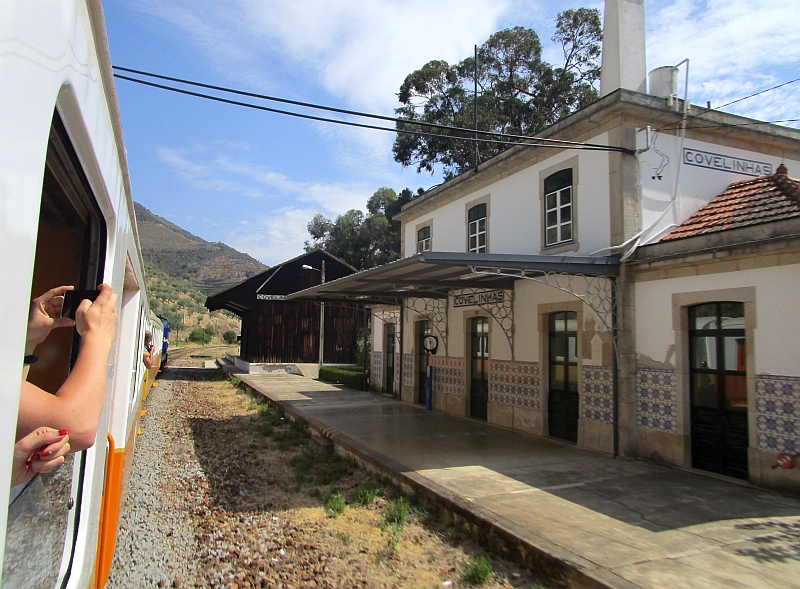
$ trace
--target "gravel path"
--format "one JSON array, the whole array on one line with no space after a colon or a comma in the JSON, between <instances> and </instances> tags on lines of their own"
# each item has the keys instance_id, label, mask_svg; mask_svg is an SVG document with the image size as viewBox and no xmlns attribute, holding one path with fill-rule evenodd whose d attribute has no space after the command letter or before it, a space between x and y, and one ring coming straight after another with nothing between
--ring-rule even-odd
<instances>
[{"instance_id":1,"label":"gravel path","mask_svg":"<svg viewBox=\"0 0 800 589\"><path fill-rule=\"evenodd\" d=\"M122 512L114 559L107 589L118 589L161 586L180 586L195 579L197 568L197 544L186 494L176 492L177 488L186 487L192 480L203 476L193 452L190 432L183 419L177 419L174 402L174 389L181 386L182 382L161 379L158 387L151 390L145 405L148 411L141 421L143 433L138 438L126 497Z\"/></svg>"}]
</instances>

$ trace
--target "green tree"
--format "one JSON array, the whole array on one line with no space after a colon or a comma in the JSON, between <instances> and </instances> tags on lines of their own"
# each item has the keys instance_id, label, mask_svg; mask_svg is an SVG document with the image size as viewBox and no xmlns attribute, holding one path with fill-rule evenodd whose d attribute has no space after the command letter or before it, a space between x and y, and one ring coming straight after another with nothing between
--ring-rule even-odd
<instances>
[{"instance_id":1,"label":"green tree","mask_svg":"<svg viewBox=\"0 0 800 589\"><path fill-rule=\"evenodd\" d=\"M200 328L192 330L188 338L192 342L206 344L210 343L211 339L211 335L207 333L206 329Z\"/></svg>"},{"instance_id":2,"label":"green tree","mask_svg":"<svg viewBox=\"0 0 800 589\"><path fill-rule=\"evenodd\" d=\"M234 330L226 330L222 335L223 340L227 343L233 345L237 340L237 336Z\"/></svg>"},{"instance_id":3,"label":"green tree","mask_svg":"<svg viewBox=\"0 0 800 589\"><path fill-rule=\"evenodd\" d=\"M399 212L403 204L410 201L415 195L408 187L398 195L393 189L384 187L378 189L368 200L366 204L367 214L353 208L332 221L318 213L307 226L312 239L306 242L305 249L309 251L320 248L361 270L367 269L390 262L400 257L400 223L393 220L393 216Z\"/></svg>"},{"instance_id":4,"label":"green tree","mask_svg":"<svg viewBox=\"0 0 800 589\"><path fill-rule=\"evenodd\" d=\"M478 129L485 131L521 135L533 135L598 98L595 82L599 79L599 63L602 29L598 9L566 10L558 15L553 41L561 45L564 59L560 68L543 61L541 41L535 31L522 27L498 31L478 48ZM393 146L395 160L405 166L416 166L418 172L433 172L438 163L448 179L473 166L473 144L469 141L458 141L450 138L459 134L451 132L446 136L414 122L425 122L472 129L474 122L474 100L475 68L474 57L469 57L454 65L440 60L430 62L406 77L397 94L401 105L395 112L405 121L396 123L398 129L431 132L434 136L419 136L399 132ZM479 160L489 159L511 146L498 143L480 143ZM471 137L470 132L461 132L460 136Z\"/></svg>"}]
</instances>

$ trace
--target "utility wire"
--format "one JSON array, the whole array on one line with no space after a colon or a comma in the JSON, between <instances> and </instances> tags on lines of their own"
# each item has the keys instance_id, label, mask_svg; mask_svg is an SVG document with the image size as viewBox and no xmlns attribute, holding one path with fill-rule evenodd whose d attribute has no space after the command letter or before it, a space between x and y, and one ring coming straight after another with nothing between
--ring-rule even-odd
<instances>
[{"instance_id":1,"label":"utility wire","mask_svg":"<svg viewBox=\"0 0 800 589\"><path fill-rule=\"evenodd\" d=\"M556 147L570 146L580 149L593 148L604 151L619 151L632 154L632 150L620 147L555 139L477 130L374 114L327 106L266 95L219 86L118 66L111 66L116 70L173 82L244 96L354 116L377 119L404 125L413 125L430 128L496 137L541 142L536 144L522 143L511 141L462 137L456 138L479 142L513 145L528 145L545 146L541 144L551 143ZM326 122L330 122L372 129L435 137L444 137L440 134L409 131L396 128L392 129L298 113L240 102L176 88L114 73L117 78L149 86L235 105L248 107L271 112Z\"/></svg>"},{"instance_id":2,"label":"utility wire","mask_svg":"<svg viewBox=\"0 0 800 589\"><path fill-rule=\"evenodd\" d=\"M765 93L790 84L800 81L800 78L796 78L780 84L740 98L721 105L711 109L706 109L704 112L700 112L695 115L691 115L685 119L687 120L694 119L713 111L719 111L720 109L745 100ZM672 123L669 123L658 128L654 131L660 131L683 122L683 119ZM762 124L760 123L747 123L745 124L721 124L716 126L743 126L753 124ZM796 122L790 119L785 121L774 121L777 122ZM703 128L701 127L686 127L689 128Z\"/></svg>"},{"instance_id":3,"label":"utility wire","mask_svg":"<svg viewBox=\"0 0 800 589\"><path fill-rule=\"evenodd\" d=\"M741 101L751 98L775 89L794 83L800 81L800 77L792 80L777 85L760 91L755 93L732 101L724 104L716 108L719 109Z\"/></svg>"},{"instance_id":4,"label":"utility wire","mask_svg":"<svg viewBox=\"0 0 800 589\"><path fill-rule=\"evenodd\" d=\"M742 127L769 124L787 123L794 122L800 122L800 118L795 118L791 119L786 119L770 121L757 121L745 123L715 123L705 120L700 121L709 123L707 124L693 124L687 125L686 129L703 129L729 127ZM670 127L675 129L679 127L682 121L678 121L664 126L658 129L659 131L670 128Z\"/></svg>"}]
</instances>

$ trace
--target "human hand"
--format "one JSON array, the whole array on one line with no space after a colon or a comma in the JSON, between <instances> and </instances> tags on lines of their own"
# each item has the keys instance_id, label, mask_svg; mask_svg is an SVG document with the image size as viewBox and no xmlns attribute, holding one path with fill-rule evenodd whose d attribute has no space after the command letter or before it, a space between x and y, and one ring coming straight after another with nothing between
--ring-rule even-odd
<instances>
[{"instance_id":1,"label":"human hand","mask_svg":"<svg viewBox=\"0 0 800 589\"><path fill-rule=\"evenodd\" d=\"M82 338L97 338L110 344L115 339L117 318L116 307L117 295L107 283L99 285L100 294L93 302L86 299L82 301L76 310L76 329Z\"/></svg>"},{"instance_id":2,"label":"human hand","mask_svg":"<svg viewBox=\"0 0 800 589\"><path fill-rule=\"evenodd\" d=\"M40 427L18 441L15 445L14 450L11 485L12 487L30 480L37 473L47 473L64 463L64 455L70 451L68 430L57 430L47 427Z\"/></svg>"},{"instance_id":3,"label":"human hand","mask_svg":"<svg viewBox=\"0 0 800 589\"><path fill-rule=\"evenodd\" d=\"M61 286L50 290L33 300L31 305L27 330L26 353L32 353L34 348L45 340L53 328L75 326L75 321L68 318L61 317L61 312L64 300L63 294L69 290L73 290L75 286Z\"/></svg>"}]
</instances>

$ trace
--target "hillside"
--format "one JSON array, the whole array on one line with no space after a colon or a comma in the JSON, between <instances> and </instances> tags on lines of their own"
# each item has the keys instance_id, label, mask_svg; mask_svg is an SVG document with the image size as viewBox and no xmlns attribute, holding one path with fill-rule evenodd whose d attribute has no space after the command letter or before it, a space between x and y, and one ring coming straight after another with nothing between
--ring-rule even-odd
<instances>
[{"instance_id":1,"label":"hillside","mask_svg":"<svg viewBox=\"0 0 800 589\"><path fill-rule=\"evenodd\" d=\"M137 222L141 244L143 258L165 272L169 277L186 281L204 293L211 294L225 289L267 269L261 262L220 242L214 243L208 242L153 213L139 203L134 203Z\"/></svg>"},{"instance_id":2,"label":"hillside","mask_svg":"<svg viewBox=\"0 0 800 589\"><path fill-rule=\"evenodd\" d=\"M206 295L185 280L171 277L152 263L145 260L146 281L151 309L158 315L167 318L172 326L172 339L186 340L191 330L213 325L218 340L214 343L221 343L222 334L231 329L240 329L241 322L237 316L227 312L210 312L204 306Z\"/></svg>"}]
</instances>

